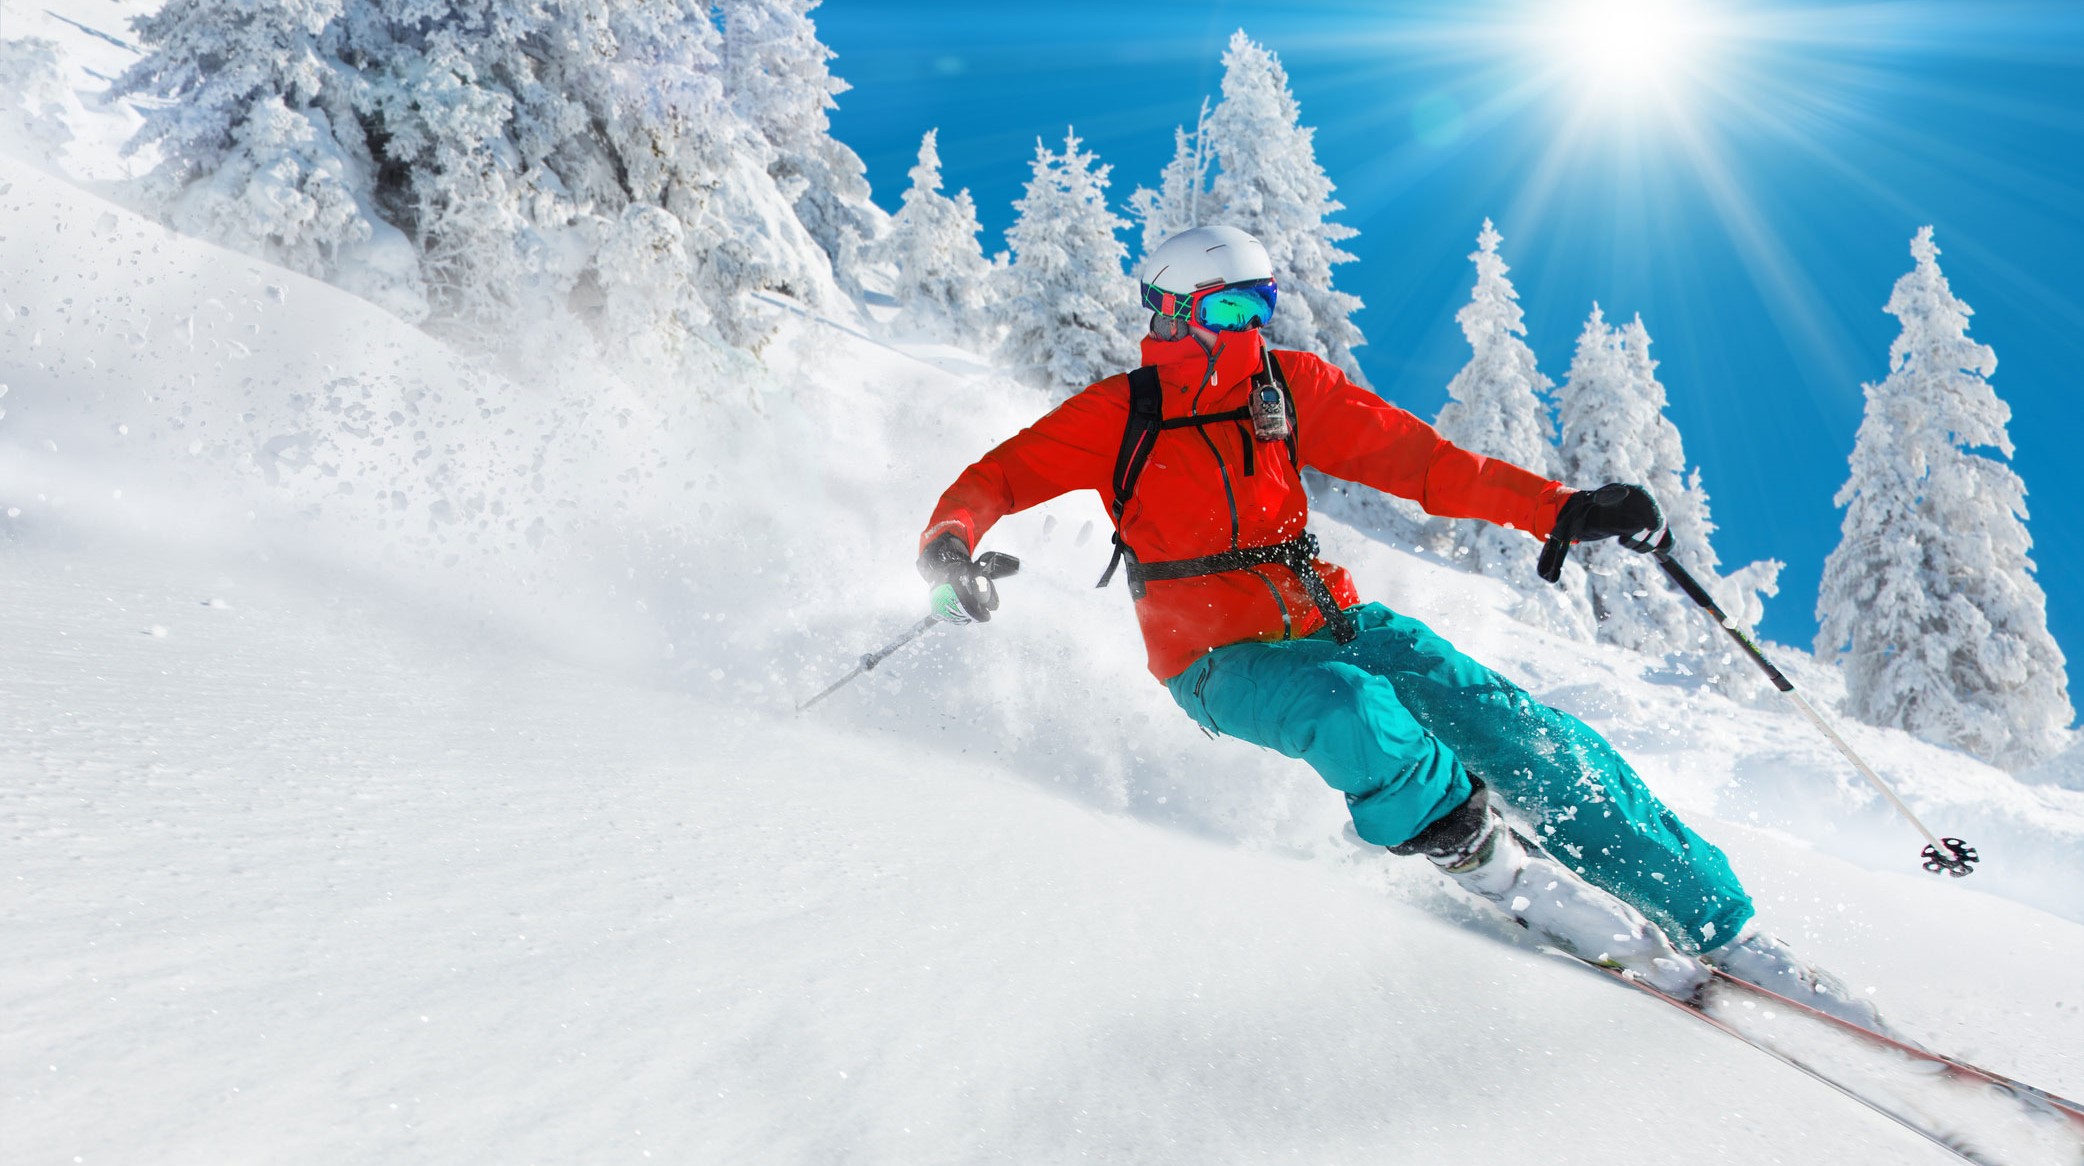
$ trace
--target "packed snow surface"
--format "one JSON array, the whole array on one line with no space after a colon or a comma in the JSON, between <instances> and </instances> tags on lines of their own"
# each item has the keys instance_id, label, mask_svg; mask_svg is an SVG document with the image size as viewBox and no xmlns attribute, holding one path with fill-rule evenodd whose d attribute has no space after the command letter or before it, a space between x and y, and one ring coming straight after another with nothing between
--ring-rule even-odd
<instances>
[{"instance_id":1,"label":"packed snow surface","mask_svg":"<svg viewBox=\"0 0 2084 1166\"><path fill-rule=\"evenodd\" d=\"M871 734L693 703L685 695L571 667L451 627L391 595L283 564L128 544L11 550L5 624L10 882L4 1114L12 1161L611 1161L754 1162L1363 1160L1507 1156L1532 1143L1607 1161L1615 1148L1684 1144L1706 1161L1769 1160L1798 1148L1841 1163L1941 1161L1874 1118L1655 1003L1446 914L1360 887L1339 867L1225 845L1092 808L905 729ZM1956 934L2053 964L2079 955L2071 929L1998 902L1999 918Z\"/></svg>"},{"instance_id":2,"label":"packed snow surface","mask_svg":"<svg viewBox=\"0 0 2084 1166\"><path fill-rule=\"evenodd\" d=\"M1090 586L1106 556L1099 505L1073 496L1007 521L986 541L1027 561L990 625L941 629L802 717L793 706L920 615L913 539L937 492L965 462L1047 406L947 348L892 346L775 298L772 341L694 385L638 386L574 360L521 369L463 355L340 290L167 232L44 168L0 157L0 886L0 1156L8 1162L520 1162L1431 1161L1944 1162L1943 1151L1671 1009L1543 953L1429 872L1350 841L1338 797L1291 762L1197 732L1145 673L1126 598ZM1981 846L1985 865L1967 881L1917 871L1917 840L1787 708L1740 704L1642 656L1554 637L1512 619L1506 587L1325 522L1326 544L1378 596L1613 736L1665 798L1733 856L1773 930L1878 999L1898 1026L1935 1047L2071 1096L2084 1093L2084 791L2029 784L1898 733L1843 726L1933 826ZM1795 679L1829 710L1842 695L1830 671L1778 647Z\"/></svg>"}]
</instances>

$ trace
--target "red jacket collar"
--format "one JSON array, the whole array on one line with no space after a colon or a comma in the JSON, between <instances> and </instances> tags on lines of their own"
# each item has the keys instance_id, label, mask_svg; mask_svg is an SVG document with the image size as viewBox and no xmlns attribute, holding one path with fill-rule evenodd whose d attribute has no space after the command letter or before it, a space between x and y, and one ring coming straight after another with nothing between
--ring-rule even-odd
<instances>
[{"instance_id":1,"label":"red jacket collar","mask_svg":"<svg viewBox=\"0 0 2084 1166\"><path fill-rule=\"evenodd\" d=\"M1264 358L1264 349L1261 331L1216 332L1217 342L1213 360L1192 335L1169 341L1147 336L1142 341L1141 356L1145 364L1159 366L1163 382L1177 387L1196 388L1208 383L1212 366L1214 386L1224 388L1246 380L1261 368Z\"/></svg>"}]
</instances>

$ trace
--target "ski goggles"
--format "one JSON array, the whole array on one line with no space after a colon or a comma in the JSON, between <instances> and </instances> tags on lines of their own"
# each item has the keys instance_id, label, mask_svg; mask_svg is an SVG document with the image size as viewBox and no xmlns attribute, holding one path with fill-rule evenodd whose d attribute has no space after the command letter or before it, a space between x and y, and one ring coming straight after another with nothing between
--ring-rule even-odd
<instances>
[{"instance_id":1,"label":"ski goggles","mask_svg":"<svg viewBox=\"0 0 2084 1166\"><path fill-rule=\"evenodd\" d=\"M1271 320L1278 298L1278 285L1274 279L1216 287L1183 296L1146 284L1141 289L1143 306L1154 313L1177 319L1188 319L1212 331L1243 331L1261 327Z\"/></svg>"}]
</instances>

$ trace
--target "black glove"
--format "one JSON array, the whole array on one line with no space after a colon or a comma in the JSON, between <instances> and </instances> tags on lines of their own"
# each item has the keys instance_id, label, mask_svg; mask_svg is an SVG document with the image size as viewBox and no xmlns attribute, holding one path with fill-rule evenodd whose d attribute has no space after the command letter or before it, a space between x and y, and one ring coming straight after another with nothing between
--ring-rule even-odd
<instances>
[{"instance_id":1,"label":"black glove","mask_svg":"<svg viewBox=\"0 0 2084 1166\"><path fill-rule=\"evenodd\" d=\"M1592 490L1576 492L1566 500L1559 513L1557 525L1559 529L1570 526L1569 537L1574 541L1590 541L1656 532L1664 526L1664 519L1657 501L1641 486L1613 483Z\"/></svg>"},{"instance_id":2,"label":"black glove","mask_svg":"<svg viewBox=\"0 0 2084 1166\"><path fill-rule=\"evenodd\" d=\"M957 534L950 532L936 537L923 549L917 564L921 575L936 586L930 596L933 613L941 619L954 623L985 622L1000 604L994 581L971 557L969 550Z\"/></svg>"},{"instance_id":3,"label":"black glove","mask_svg":"<svg viewBox=\"0 0 2084 1166\"><path fill-rule=\"evenodd\" d=\"M1657 536L1666 523L1657 502L1645 489L1636 485L1613 483L1591 490L1574 491L1564 502L1538 565L1538 574L1548 582L1557 582L1570 544L1619 537L1631 550L1652 551Z\"/></svg>"}]
</instances>

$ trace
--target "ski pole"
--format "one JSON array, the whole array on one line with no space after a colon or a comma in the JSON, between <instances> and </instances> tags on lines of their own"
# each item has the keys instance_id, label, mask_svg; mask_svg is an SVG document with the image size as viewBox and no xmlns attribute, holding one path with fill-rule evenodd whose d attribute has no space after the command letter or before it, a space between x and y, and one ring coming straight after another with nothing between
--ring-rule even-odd
<instances>
[{"instance_id":1,"label":"ski pole","mask_svg":"<svg viewBox=\"0 0 2084 1166\"><path fill-rule=\"evenodd\" d=\"M886 658L945 621L930 615L921 619L896 638L878 650L863 655L854 667L814 696L798 704L797 711L801 713L861 675L872 670ZM1017 574L1020 565L1019 558L993 550L980 555L975 561L980 574L994 581Z\"/></svg>"},{"instance_id":2,"label":"ski pole","mask_svg":"<svg viewBox=\"0 0 2084 1166\"><path fill-rule=\"evenodd\" d=\"M1644 532L1642 539L1623 537L1616 540L1631 550L1650 554L1670 580L1712 617L1746 653L1781 693L1793 701L1809 720L1929 843L1921 852L1924 870L1965 878L1979 859L1978 851L1958 838L1942 838L1929 829L1876 771L1868 765L1768 659L1748 634L1721 609L1704 587L1671 555L1674 538L1668 527L1660 532ZM1568 548L1569 540L1552 534L1543 556L1545 562L1553 556L1558 564Z\"/></svg>"}]
</instances>

